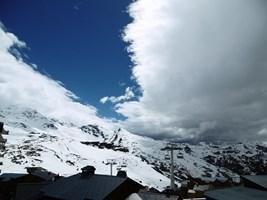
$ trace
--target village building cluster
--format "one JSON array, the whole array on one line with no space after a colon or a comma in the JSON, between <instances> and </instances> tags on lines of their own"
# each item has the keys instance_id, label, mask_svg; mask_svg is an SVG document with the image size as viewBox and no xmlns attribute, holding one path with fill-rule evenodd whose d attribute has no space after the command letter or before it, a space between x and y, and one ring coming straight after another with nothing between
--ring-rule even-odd
<instances>
[{"instance_id":1,"label":"village building cluster","mask_svg":"<svg viewBox=\"0 0 267 200\"><path fill-rule=\"evenodd\" d=\"M165 191L160 192L152 188L146 187L128 177L126 171L119 171L116 176L95 174L95 167L91 166L87 166L82 168L80 173L67 177L62 177L46 170L40 167L31 167L27 168L27 173L23 174L9 173L0 174L0 199L3 200L182 200L180 199L189 200L246 200L267 200L267 175L257 176L242 176L242 185L231 187L223 187L219 189L214 186L208 184L204 185L194 185L192 190L192 185L188 184L187 186L184 185L176 191L166 189Z\"/></svg>"}]
</instances>

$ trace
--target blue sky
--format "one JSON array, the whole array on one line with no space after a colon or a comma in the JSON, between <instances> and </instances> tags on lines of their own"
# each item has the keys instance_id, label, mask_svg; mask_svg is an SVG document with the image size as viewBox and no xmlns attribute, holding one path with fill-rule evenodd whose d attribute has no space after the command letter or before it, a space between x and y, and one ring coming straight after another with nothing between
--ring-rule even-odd
<instances>
[{"instance_id":1,"label":"blue sky","mask_svg":"<svg viewBox=\"0 0 267 200\"><path fill-rule=\"evenodd\" d=\"M38 1L34 0L23 1L19 0L5 0L0 2L0 19L7 29L16 35L22 40L26 42L29 49L23 50L28 57L27 61L36 64L42 73L48 73L52 78L60 81L70 90L80 97L83 103L88 103L98 108L99 115L110 117L118 116L112 110L110 104L101 104L98 100L104 96L122 95L127 85L134 85L133 81L130 79L131 73L131 64L130 59L126 50L126 45L121 38L121 33L123 29L131 20L126 10L131 1L127 0L105 1L107 0L86 0L82 1L72 0L65 1L43 0Z\"/></svg>"}]
</instances>

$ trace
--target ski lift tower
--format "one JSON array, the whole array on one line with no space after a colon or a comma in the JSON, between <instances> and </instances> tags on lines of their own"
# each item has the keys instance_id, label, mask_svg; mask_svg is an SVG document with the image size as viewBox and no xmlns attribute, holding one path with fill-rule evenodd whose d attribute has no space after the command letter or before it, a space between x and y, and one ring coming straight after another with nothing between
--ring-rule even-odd
<instances>
[{"instance_id":1,"label":"ski lift tower","mask_svg":"<svg viewBox=\"0 0 267 200\"><path fill-rule=\"evenodd\" d=\"M116 165L117 164L115 159L107 159L107 160L106 164L109 165L110 165L110 174L112 177L113 173L113 165Z\"/></svg>"},{"instance_id":2,"label":"ski lift tower","mask_svg":"<svg viewBox=\"0 0 267 200\"><path fill-rule=\"evenodd\" d=\"M166 144L168 145L160 150L169 152L170 150L171 156L170 158L171 162L171 167L170 171L171 175L170 178L171 180L170 185L170 189L175 190L174 177L174 150L179 150L179 149L175 144L171 143L168 143L170 144Z\"/></svg>"}]
</instances>

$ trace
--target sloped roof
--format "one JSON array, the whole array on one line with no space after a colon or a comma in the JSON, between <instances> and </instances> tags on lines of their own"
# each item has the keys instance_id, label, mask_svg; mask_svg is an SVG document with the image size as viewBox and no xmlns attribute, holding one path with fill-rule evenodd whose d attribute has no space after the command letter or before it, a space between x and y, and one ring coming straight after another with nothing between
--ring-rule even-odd
<instances>
[{"instance_id":1,"label":"sloped roof","mask_svg":"<svg viewBox=\"0 0 267 200\"><path fill-rule=\"evenodd\" d=\"M164 194L155 193L149 192L140 192L139 191L138 196L140 196L142 200L175 200L179 197L177 196L172 196L168 197Z\"/></svg>"},{"instance_id":2,"label":"sloped roof","mask_svg":"<svg viewBox=\"0 0 267 200\"><path fill-rule=\"evenodd\" d=\"M95 175L83 177L80 173L66 178L63 178L41 189L45 196L62 199L71 200L82 200L86 199L101 200L107 196L125 181L128 179L115 176L99 175Z\"/></svg>"},{"instance_id":3,"label":"sloped roof","mask_svg":"<svg viewBox=\"0 0 267 200\"><path fill-rule=\"evenodd\" d=\"M267 198L267 192L250 188L244 187L233 187L229 188L221 189L205 192L205 196L216 200L266 200Z\"/></svg>"},{"instance_id":4,"label":"sloped roof","mask_svg":"<svg viewBox=\"0 0 267 200\"><path fill-rule=\"evenodd\" d=\"M42 179L47 181L51 181L53 178L57 176L57 174L51 172L41 167L28 167L26 168L28 173L34 176L36 176Z\"/></svg>"},{"instance_id":5,"label":"sloped roof","mask_svg":"<svg viewBox=\"0 0 267 200\"><path fill-rule=\"evenodd\" d=\"M28 174L11 173L5 173L0 175L0 180L1 182L5 182L9 181L13 179L19 178Z\"/></svg>"},{"instance_id":6,"label":"sloped roof","mask_svg":"<svg viewBox=\"0 0 267 200\"><path fill-rule=\"evenodd\" d=\"M248 180L249 181L254 183L266 189L267 191L267 175L254 175L256 176L250 175L245 175L247 176L242 176L243 178Z\"/></svg>"},{"instance_id":7,"label":"sloped roof","mask_svg":"<svg viewBox=\"0 0 267 200\"><path fill-rule=\"evenodd\" d=\"M41 183L19 183L16 189L16 193L15 200L35 200L40 198L38 198L40 194L40 189L50 183L48 182L45 182Z\"/></svg>"},{"instance_id":8,"label":"sloped roof","mask_svg":"<svg viewBox=\"0 0 267 200\"><path fill-rule=\"evenodd\" d=\"M58 175L56 174L55 174L46 170L42 168L36 168L36 170L32 171L27 174L13 173L5 173L0 175L0 181L4 182L9 181L13 179L15 179L25 176L30 175L41 178L41 179L46 181L50 181L56 176Z\"/></svg>"}]
</instances>

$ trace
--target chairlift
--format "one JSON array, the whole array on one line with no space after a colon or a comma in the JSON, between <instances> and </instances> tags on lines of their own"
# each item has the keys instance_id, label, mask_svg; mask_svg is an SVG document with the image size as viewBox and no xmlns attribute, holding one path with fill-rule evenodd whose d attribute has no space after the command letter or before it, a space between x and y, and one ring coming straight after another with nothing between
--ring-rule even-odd
<instances>
[{"instance_id":1,"label":"chairlift","mask_svg":"<svg viewBox=\"0 0 267 200\"><path fill-rule=\"evenodd\" d=\"M170 156L169 155L165 155L165 160L170 160Z\"/></svg>"},{"instance_id":2,"label":"chairlift","mask_svg":"<svg viewBox=\"0 0 267 200\"><path fill-rule=\"evenodd\" d=\"M177 155L177 159L183 159L184 158L183 155Z\"/></svg>"},{"instance_id":3,"label":"chairlift","mask_svg":"<svg viewBox=\"0 0 267 200\"><path fill-rule=\"evenodd\" d=\"M184 158L182 153L180 151L177 155L178 160L179 159L183 159Z\"/></svg>"},{"instance_id":4,"label":"chairlift","mask_svg":"<svg viewBox=\"0 0 267 200\"><path fill-rule=\"evenodd\" d=\"M127 167L127 166L124 162L121 166L122 168Z\"/></svg>"}]
</instances>

